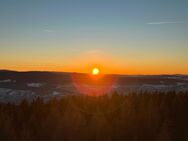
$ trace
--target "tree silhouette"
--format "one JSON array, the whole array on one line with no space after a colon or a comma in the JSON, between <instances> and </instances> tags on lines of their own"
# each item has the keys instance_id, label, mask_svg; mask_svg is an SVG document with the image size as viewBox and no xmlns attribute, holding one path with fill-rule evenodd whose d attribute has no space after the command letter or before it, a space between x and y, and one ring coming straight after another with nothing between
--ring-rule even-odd
<instances>
[{"instance_id":1,"label":"tree silhouette","mask_svg":"<svg viewBox=\"0 0 188 141\"><path fill-rule=\"evenodd\" d=\"M166 93L160 92L152 92L154 93L145 92L131 93L127 95L118 94L117 91L110 96L106 95L100 97L78 96L68 96L58 100L56 99L52 99L48 101L44 101L40 98L38 98L32 102L28 102L27 100L23 100L20 104L0 103L0 140L5 141L61 141L106 141L120 141L124 140L133 141L149 141L153 140L160 141L187 141L188 137L188 93L180 93L170 92Z\"/></svg>"}]
</instances>

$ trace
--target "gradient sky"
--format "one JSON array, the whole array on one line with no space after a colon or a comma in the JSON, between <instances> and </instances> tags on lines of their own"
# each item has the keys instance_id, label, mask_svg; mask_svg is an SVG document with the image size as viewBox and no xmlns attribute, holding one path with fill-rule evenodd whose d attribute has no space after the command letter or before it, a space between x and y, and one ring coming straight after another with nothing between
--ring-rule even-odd
<instances>
[{"instance_id":1,"label":"gradient sky","mask_svg":"<svg viewBox=\"0 0 188 141\"><path fill-rule=\"evenodd\" d=\"M143 74L188 74L188 0L0 0L0 69L6 69L26 71L31 70L66 71L73 72L89 72L91 68L95 66L100 67L103 73Z\"/></svg>"}]
</instances>

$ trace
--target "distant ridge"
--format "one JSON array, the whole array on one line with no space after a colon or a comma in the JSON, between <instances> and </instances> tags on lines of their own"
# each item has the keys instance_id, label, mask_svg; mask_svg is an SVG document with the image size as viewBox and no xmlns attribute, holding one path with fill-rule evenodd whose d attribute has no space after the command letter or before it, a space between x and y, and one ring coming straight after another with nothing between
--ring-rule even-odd
<instances>
[{"instance_id":1,"label":"distant ridge","mask_svg":"<svg viewBox=\"0 0 188 141\"><path fill-rule=\"evenodd\" d=\"M52 71L36 71L38 70L34 71L22 71L12 70L4 69L0 69L0 73L3 73L1 72L6 73L48 73L63 74L86 74L88 73L73 72L68 72ZM184 76L188 77L188 74L105 74L111 76L127 77L145 77L149 76L147 77L152 76L165 76L163 77L172 76Z\"/></svg>"}]
</instances>

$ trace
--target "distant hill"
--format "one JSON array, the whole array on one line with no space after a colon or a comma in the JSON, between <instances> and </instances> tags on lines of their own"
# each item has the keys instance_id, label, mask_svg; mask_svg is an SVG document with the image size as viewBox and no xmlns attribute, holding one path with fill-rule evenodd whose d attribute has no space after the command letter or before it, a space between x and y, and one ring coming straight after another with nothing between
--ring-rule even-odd
<instances>
[{"instance_id":1,"label":"distant hill","mask_svg":"<svg viewBox=\"0 0 188 141\"><path fill-rule=\"evenodd\" d=\"M38 82L55 83L68 84L72 82L71 76L74 74L82 76L86 76L88 74L78 73L58 72L38 71L31 71L21 72L9 70L0 70L0 80L10 79L15 80L18 82L25 82L23 83L32 82ZM187 83L188 81L188 75L174 74L176 75L106 75L105 78L112 77L116 77L118 81L118 84L127 84L125 85L134 84L141 84L145 83L150 84L161 84L159 83L168 84L174 84L178 82Z\"/></svg>"}]
</instances>

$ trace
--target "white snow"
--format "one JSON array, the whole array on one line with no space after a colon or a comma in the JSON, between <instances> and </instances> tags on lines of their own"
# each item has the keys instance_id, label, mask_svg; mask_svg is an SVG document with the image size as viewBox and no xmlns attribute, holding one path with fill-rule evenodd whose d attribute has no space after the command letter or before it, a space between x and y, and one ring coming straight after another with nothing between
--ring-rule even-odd
<instances>
[{"instance_id":1,"label":"white snow","mask_svg":"<svg viewBox=\"0 0 188 141\"><path fill-rule=\"evenodd\" d=\"M4 96L5 95L12 90L10 89L4 88L0 88L0 96Z\"/></svg>"},{"instance_id":2,"label":"white snow","mask_svg":"<svg viewBox=\"0 0 188 141\"><path fill-rule=\"evenodd\" d=\"M60 93L56 91L53 91L52 95L54 96L59 95L60 95Z\"/></svg>"},{"instance_id":3,"label":"white snow","mask_svg":"<svg viewBox=\"0 0 188 141\"><path fill-rule=\"evenodd\" d=\"M30 87L38 88L43 86L45 84L41 83L28 83L27 86Z\"/></svg>"},{"instance_id":4,"label":"white snow","mask_svg":"<svg viewBox=\"0 0 188 141\"><path fill-rule=\"evenodd\" d=\"M185 85L185 83L177 82L177 86Z\"/></svg>"},{"instance_id":5,"label":"white snow","mask_svg":"<svg viewBox=\"0 0 188 141\"><path fill-rule=\"evenodd\" d=\"M11 79L8 79L4 80L0 80L0 83L7 83L11 82Z\"/></svg>"}]
</instances>

